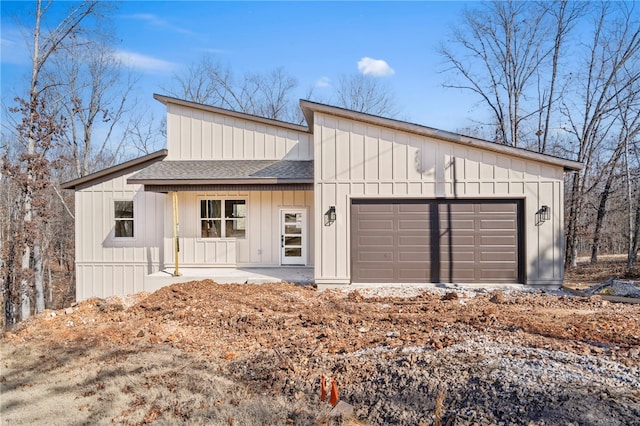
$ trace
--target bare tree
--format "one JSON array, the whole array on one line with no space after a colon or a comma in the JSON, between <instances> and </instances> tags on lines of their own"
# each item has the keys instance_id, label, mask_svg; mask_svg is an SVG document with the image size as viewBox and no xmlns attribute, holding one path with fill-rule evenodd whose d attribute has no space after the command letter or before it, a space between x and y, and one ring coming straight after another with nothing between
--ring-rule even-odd
<instances>
[{"instance_id":1,"label":"bare tree","mask_svg":"<svg viewBox=\"0 0 640 426\"><path fill-rule=\"evenodd\" d=\"M587 62L584 67L584 75L580 76L579 81L584 83L580 89L582 93L576 101L563 103L562 111L569 123L569 131L574 137L573 151L577 161L582 162L584 166L580 172L573 174L568 202L565 256L566 266L576 266L578 253L578 223L584 207L584 197L588 190L592 163L607 135L620 117L619 105L623 104L633 92L630 88L634 87L640 79L640 26L632 8L619 7L615 4L606 3L601 6L594 26L593 37Z\"/></svg>"},{"instance_id":2,"label":"bare tree","mask_svg":"<svg viewBox=\"0 0 640 426\"><path fill-rule=\"evenodd\" d=\"M445 83L445 87L465 90L476 94L492 112L496 127L496 142L514 146L521 146L522 128L525 121L540 111L535 104L526 104L526 97L541 66L553 50L545 43L548 33L548 10L527 2L493 0L482 9L469 10L464 13L462 26L454 30L452 40L440 48L440 53L448 65L446 73L453 74L455 80ZM565 30L561 25L558 30L557 50L560 50ZM549 100L553 100L552 93Z\"/></svg>"},{"instance_id":3,"label":"bare tree","mask_svg":"<svg viewBox=\"0 0 640 426\"><path fill-rule=\"evenodd\" d=\"M198 62L190 66L184 73L174 75L174 85L164 89L170 95L199 103L212 105L236 111L284 121L295 121L296 117L295 108L294 91L298 84L296 79L286 73L282 67L277 68L265 73L250 73L237 80L229 66L222 65L209 56L205 56Z\"/></svg>"},{"instance_id":4,"label":"bare tree","mask_svg":"<svg viewBox=\"0 0 640 426\"><path fill-rule=\"evenodd\" d=\"M389 86L375 77L358 74L340 75L336 89L336 105L349 109L370 114L382 116L392 117L396 116L398 112L392 92Z\"/></svg>"},{"instance_id":5,"label":"bare tree","mask_svg":"<svg viewBox=\"0 0 640 426\"><path fill-rule=\"evenodd\" d=\"M110 46L101 41L86 41L81 44L70 38L68 48L59 49L51 58L51 62L45 69L43 81L50 88L46 92L51 108L66 119L67 125L65 129L63 155L70 157L75 170L75 177L81 177L96 170L98 165L109 166L113 164L115 157L114 153L120 152L125 142L128 129L128 120L134 120L135 112L135 101L131 99L134 86L138 79L131 73L125 70L120 60L116 58Z\"/></svg>"},{"instance_id":6,"label":"bare tree","mask_svg":"<svg viewBox=\"0 0 640 426\"><path fill-rule=\"evenodd\" d=\"M566 84L558 90L560 58L566 39L579 20L584 15L586 8L584 4L577 2L571 2L564 0L558 2L540 4L555 23L555 36L553 40L551 65L550 74L548 80L541 75L547 74L547 70L542 70L540 66L537 73L539 92L538 91L539 101L538 128L535 133L537 137L537 151L545 154L548 145L551 127L550 123L554 110L554 106L565 92ZM541 93L540 87L541 83L543 88Z\"/></svg>"},{"instance_id":7,"label":"bare tree","mask_svg":"<svg viewBox=\"0 0 640 426\"><path fill-rule=\"evenodd\" d=\"M20 297L20 319L27 319L31 314L31 299L34 298L36 312L44 310L44 290L42 286L42 236L40 226L40 205L43 194L50 181L49 176L50 165L47 158L48 151L56 144L64 125L47 112L43 93L47 88L41 82L42 72L52 55L71 37L80 37L82 22L89 17L98 14L100 6L98 1L86 1L71 4L63 17L52 30L44 30L42 22L53 4L36 0L33 30L31 37L31 74L26 96L18 101L14 111L23 117L16 131L16 139L24 147L16 165L12 167L11 178L20 189L19 201L20 213L16 235L20 237L16 242L14 251L10 254L15 259L6 259L17 266L16 258L20 258L18 273L8 273L9 281L5 282L5 286L17 286ZM7 322L14 322L16 317L11 317ZM9 165L9 159L5 159L5 166Z\"/></svg>"}]
</instances>

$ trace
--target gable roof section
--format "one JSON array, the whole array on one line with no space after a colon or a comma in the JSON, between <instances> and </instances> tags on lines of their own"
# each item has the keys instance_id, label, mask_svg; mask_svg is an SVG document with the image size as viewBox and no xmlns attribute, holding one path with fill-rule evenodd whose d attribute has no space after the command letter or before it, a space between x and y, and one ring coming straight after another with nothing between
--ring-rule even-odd
<instances>
[{"instance_id":1,"label":"gable roof section","mask_svg":"<svg viewBox=\"0 0 640 426\"><path fill-rule=\"evenodd\" d=\"M455 133L393 119L368 114L306 100L300 100L300 106L311 131L313 131L314 119L314 112L319 112L338 117L345 118L428 137L432 137L437 139L516 157L531 161L535 161L563 168L566 171L577 171L582 169L582 163L520 148L500 144Z\"/></svg>"},{"instance_id":2,"label":"gable roof section","mask_svg":"<svg viewBox=\"0 0 640 426\"><path fill-rule=\"evenodd\" d=\"M163 161L152 164L129 178L127 182L131 184L158 185L208 185L231 184L280 184L313 183L313 161L269 160L209 160L203 161L189 160L187 161Z\"/></svg>"},{"instance_id":3,"label":"gable roof section","mask_svg":"<svg viewBox=\"0 0 640 426\"><path fill-rule=\"evenodd\" d=\"M310 132L306 126L291 123L273 119L266 118L246 113L234 111L222 108L180 99L158 94L154 94L152 97L165 105L172 104L196 109L224 115L231 117L242 119L269 125L306 133Z\"/></svg>"},{"instance_id":4,"label":"gable roof section","mask_svg":"<svg viewBox=\"0 0 640 426\"><path fill-rule=\"evenodd\" d=\"M91 174L66 182L61 184L61 189L79 189L93 185L133 171L137 170L161 160L168 155L168 150L164 149L159 151L143 156L112 167L107 168Z\"/></svg>"}]
</instances>

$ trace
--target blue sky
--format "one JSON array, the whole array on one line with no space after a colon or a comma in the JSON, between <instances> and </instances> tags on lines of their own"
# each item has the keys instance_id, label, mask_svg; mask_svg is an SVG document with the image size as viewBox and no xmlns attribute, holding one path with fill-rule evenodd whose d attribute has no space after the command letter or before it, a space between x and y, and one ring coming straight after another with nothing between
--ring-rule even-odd
<instances>
[{"instance_id":1,"label":"blue sky","mask_svg":"<svg viewBox=\"0 0 640 426\"><path fill-rule=\"evenodd\" d=\"M153 93L163 93L162 87L171 86L173 76L207 53L214 54L219 61L230 65L236 75L265 72L281 66L298 80L299 97L303 97L311 86L319 96L330 96L330 86L343 74L366 72L387 82L392 89L399 108L398 118L438 128L452 131L473 125L473 119L482 119L484 112L469 95L440 87L444 80L442 59L437 54L438 44L445 42L451 26L469 3L454 2L231 2L120 1L113 23L118 42L114 46L123 60L142 76L137 95L143 107L148 106L157 117L164 114L163 106L151 98ZM1 65L2 102L6 105L18 93L29 72L29 55L18 21L26 24L33 2L2 2Z\"/></svg>"}]
</instances>

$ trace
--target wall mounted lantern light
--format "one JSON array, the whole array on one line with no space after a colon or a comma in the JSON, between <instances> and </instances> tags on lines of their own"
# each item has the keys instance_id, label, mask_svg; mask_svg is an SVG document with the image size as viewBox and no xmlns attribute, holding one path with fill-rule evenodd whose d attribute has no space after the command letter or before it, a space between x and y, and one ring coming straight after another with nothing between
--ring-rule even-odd
<instances>
[{"instance_id":1,"label":"wall mounted lantern light","mask_svg":"<svg viewBox=\"0 0 640 426\"><path fill-rule=\"evenodd\" d=\"M542 205L538 212L537 211L538 218L538 222L539 224L543 223L551 218L550 213L550 207L546 205Z\"/></svg>"},{"instance_id":2,"label":"wall mounted lantern light","mask_svg":"<svg viewBox=\"0 0 640 426\"><path fill-rule=\"evenodd\" d=\"M335 206L330 206L328 210L325 212L324 217L324 224L325 226L329 226L335 222L336 218L336 211Z\"/></svg>"}]
</instances>

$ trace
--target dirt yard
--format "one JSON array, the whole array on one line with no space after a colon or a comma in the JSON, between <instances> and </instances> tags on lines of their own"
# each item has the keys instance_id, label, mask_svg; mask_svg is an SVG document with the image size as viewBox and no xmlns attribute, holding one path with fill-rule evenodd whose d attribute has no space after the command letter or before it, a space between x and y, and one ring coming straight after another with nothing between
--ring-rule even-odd
<instances>
[{"instance_id":1,"label":"dirt yard","mask_svg":"<svg viewBox=\"0 0 640 426\"><path fill-rule=\"evenodd\" d=\"M317 292L314 288L291 284L219 285L209 280L176 285L126 299L90 300L59 311L47 311L5 333L1 341L1 413L3 425L132 424L285 425L339 424L564 425L640 425L640 305L611 303L598 296L587 298L564 292L534 292L420 288ZM339 415L320 399L320 379L336 380L340 400L353 407L353 415ZM567 286L584 287L587 279L575 270L568 275Z\"/></svg>"}]
</instances>

